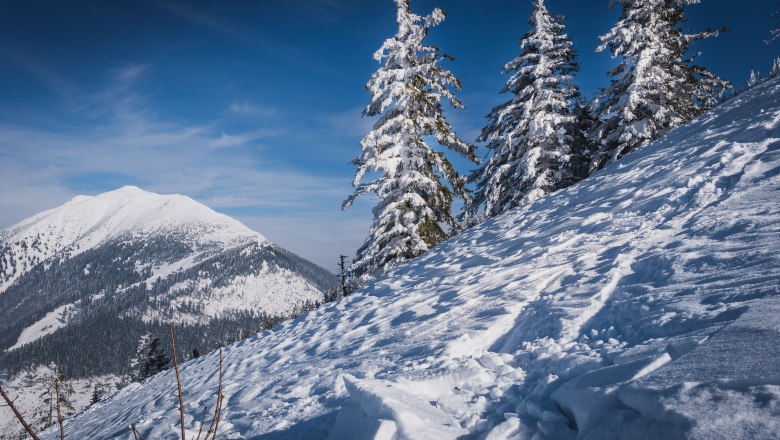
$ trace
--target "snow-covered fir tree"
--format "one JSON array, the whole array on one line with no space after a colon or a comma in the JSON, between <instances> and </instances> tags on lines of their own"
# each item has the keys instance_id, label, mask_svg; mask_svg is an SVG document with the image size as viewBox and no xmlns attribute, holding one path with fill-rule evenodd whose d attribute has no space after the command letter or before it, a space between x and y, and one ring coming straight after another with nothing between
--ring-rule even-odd
<instances>
[{"instance_id":1,"label":"snow-covered fir tree","mask_svg":"<svg viewBox=\"0 0 780 440\"><path fill-rule=\"evenodd\" d=\"M90 400L90 404L93 405L99 402L103 397L103 395L101 391L96 384L95 386L94 384L92 395Z\"/></svg>"},{"instance_id":2,"label":"snow-covered fir tree","mask_svg":"<svg viewBox=\"0 0 780 440\"><path fill-rule=\"evenodd\" d=\"M373 192L380 200L373 210L374 220L367 239L359 249L349 269L351 276L358 280L369 278L378 270L386 270L422 254L443 241L451 230L457 227L451 208L454 196L468 198L466 179L457 173L444 153L426 144L425 137L432 137L441 145L476 162L475 147L459 139L444 115L441 101L448 101L456 108L463 108L451 89L462 89L459 80L441 65L442 61L453 59L435 47L423 44L430 28L442 22L446 16L438 7L428 17L411 13L409 0L396 0L398 31L394 37L386 40L373 57L383 65L371 77L366 86L372 98L363 112L365 117L379 116L371 131L361 141L362 154L352 162L358 168L353 183L355 190L344 202L343 208L349 207L358 196ZM367 175L371 176L370 182L362 182Z\"/></svg>"},{"instance_id":3,"label":"snow-covered fir tree","mask_svg":"<svg viewBox=\"0 0 780 440\"><path fill-rule=\"evenodd\" d=\"M746 88L749 89L757 85L761 80L761 74L755 70L751 70L749 77L746 84Z\"/></svg>"},{"instance_id":4,"label":"snow-covered fir tree","mask_svg":"<svg viewBox=\"0 0 780 440\"><path fill-rule=\"evenodd\" d=\"M592 159L591 169L598 169L643 146L652 140L696 117L719 102L730 87L729 83L717 77L702 67L693 64L693 58L685 58L691 43L701 39L717 36L720 31L707 31L695 34L684 33L678 26L685 21L684 10L686 6L700 2L700 0L615 0L622 5L622 15L610 32L600 38L601 42L598 51L609 49L614 57L622 60L610 73L613 78L610 86L603 90L595 113L600 122L592 137L599 143Z\"/></svg>"},{"instance_id":5,"label":"snow-covered fir tree","mask_svg":"<svg viewBox=\"0 0 780 440\"><path fill-rule=\"evenodd\" d=\"M475 196L467 211L467 218L474 219L482 208L486 217L492 217L518 205L535 200L572 182L574 174L571 161L574 150L576 119L573 113L574 101L579 94L578 89L572 82L572 75L578 69L574 48L559 17L552 17L542 0L536 0L530 22L533 28L520 39L521 54L504 66L502 73L512 74L502 92L514 95L508 101L494 108L488 116L489 121L477 141L487 142L493 156L471 176L476 183Z\"/></svg>"},{"instance_id":6,"label":"snow-covered fir tree","mask_svg":"<svg viewBox=\"0 0 780 440\"><path fill-rule=\"evenodd\" d=\"M573 108L572 113L574 117L574 128L572 132L573 140L569 154L569 161L567 170L570 174L569 182L574 183L589 176L590 172L590 161L591 155L594 150L594 140L590 137L597 126L598 122L593 113L593 107L592 103L587 102L580 96Z\"/></svg>"},{"instance_id":7,"label":"snow-covered fir tree","mask_svg":"<svg viewBox=\"0 0 780 440\"><path fill-rule=\"evenodd\" d=\"M778 57L773 60L772 66L770 72L770 77L773 78L780 76L780 57Z\"/></svg>"},{"instance_id":8,"label":"snow-covered fir tree","mask_svg":"<svg viewBox=\"0 0 780 440\"><path fill-rule=\"evenodd\" d=\"M134 380L140 381L156 374L169 368L170 359L162 348L160 339L151 332L148 332L139 339L135 357L131 363L131 367L134 371Z\"/></svg>"}]
</instances>

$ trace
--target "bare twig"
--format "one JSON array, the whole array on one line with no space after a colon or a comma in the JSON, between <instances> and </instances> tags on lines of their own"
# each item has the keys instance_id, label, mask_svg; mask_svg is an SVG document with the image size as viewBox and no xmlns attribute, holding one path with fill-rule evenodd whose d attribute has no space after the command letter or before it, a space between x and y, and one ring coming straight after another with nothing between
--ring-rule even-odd
<instances>
[{"instance_id":1,"label":"bare twig","mask_svg":"<svg viewBox=\"0 0 780 440\"><path fill-rule=\"evenodd\" d=\"M204 440L215 440L221 415L222 405L224 397L222 393L223 367L223 355L222 348L219 349L219 378L217 396L214 413L214 417L205 435ZM183 395L181 383L179 375L175 351L175 342L173 330L170 324L168 328L170 332L173 351L173 356L179 395L181 423L181 439L185 440L183 402ZM201 419L199 431L196 440L199 440L203 430L207 407L204 407L204 412ZM136 430L135 425L130 424L135 440L145 440L143 436Z\"/></svg>"},{"instance_id":2,"label":"bare twig","mask_svg":"<svg viewBox=\"0 0 780 440\"><path fill-rule=\"evenodd\" d=\"M60 387L61 373L58 365L55 371L54 386L55 384L55 398L56 404L57 418L59 426L60 434L60 439L64 440L65 436L64 432L63 419L61 414L60 401Z\"/></svg>"},{"instance_id":3,"label":"bare twig","mask_svg":"<svg viewBox=\"0 0 780 440\"><path fill-rule=\"evenodd\" d=\"M177 361L175 339L173 328L173 326L169 323L168 328L171 338L171 342L173 357L174 366L178 389L179 407L180 412L181 430L181 440L186 440L185 431L184 403L182 388Z\"/></svg>"},{"instance_id":4,"label":"bare twig","mask_svg":"<svg viewBox=\"0 0 780 440\"><path fill-rule=\"evenodd\" d=\"M146 440L141 433L137 431L135 426L136 425L132 424L130 426L133 432L133 433L135 440L138 440L140 436L140 440Z\"/></svg>"},{"instance_id":5,"label":"bare twig","mask_svg":"<svg viewBox=\"0 0 780 440\"><path fill-rule=\"evenodd\" d=\"M18 398L20 396L18 396L14 398L8 403L12 403L15 402ZM10 404L0 404L0 407L10 407Z\"/></svg>"},{"instance_id":6,"label":"bare twig","mask_svg":"<svg viewBox=\"0 0 780 440\"><path fill-rule=\"evenodd\" d=\"M205 419L207 412L207 408L205 405L202 417L200 422L200 426L198 434L196 438L196 440L200 440L200 439L202 432L203 427L205 423Z\"/></svg>"},{"instance_id":7,"label":"bare twig","mask_svg":"<svg viewBox=\"0 0 780 440\"><path fill-rule=\"evenodd\" d=\"M14 405L13 402L16 399L10 399L0 384L0 394L8 406L10 407L17 419L22 425L26 431L32 438L34 440L40 440L40 439L21 414Z\"/></svg>"},{"instance_id":8,"label":"bare twig","mask_svg":"<svg viewBox=\"0 0 780 440\"><path fill-rule=\"evenodd\" d=\"M219 395L217 402L217 407L215 413L214 423L213 426L213 430L211 433L212 437L211 438L212 440L216 439L217 429L218 431L218 426L221 416L221 408L223 399L223 395ZM208 440L208 437L205 438Z\"/></svg>"},{"instance_id":9,"label":"bare twig","mask_svg":"<svg viewBox=\"0 0 780 440\"><path fill-rule=\"evenodd\" d=\"M203 440L209 440L210 434L212 439L216 439L216 434L220 417L223 398L222 391L223 363L222 348L220 348L219 355L219 380L218 385L217 400L215 406L215 411L214 418L211 425L208 430Z\"/></svg>"}]
</instances>

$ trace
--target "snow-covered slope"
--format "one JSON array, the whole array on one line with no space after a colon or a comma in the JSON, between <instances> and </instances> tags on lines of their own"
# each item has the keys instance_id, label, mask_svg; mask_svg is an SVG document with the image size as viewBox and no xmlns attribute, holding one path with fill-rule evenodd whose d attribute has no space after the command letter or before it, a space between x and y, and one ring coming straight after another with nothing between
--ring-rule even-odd
<instances>
[{"instance_id":1,"label":"snow-covered slope","mask_svg":"<svg viewBox=\"0 0 780 440\"><path fill-rule=\"evenodd\" d=\"M225 350L225 405L220 426L220 438L383 438L425 439L446 438L632 438L775 438L780 427L780 85L776 80L758 86L577 185L467 231L349 297ZM75 438L131 439L128 424L135 423L146 438L177 439L178 419L174 376L170 371L128 388L68 422L65 429ZM182 370L187 405L186 428L196 433L203 406L213 406L217 384L217 358L214 353L187 363Z\"/></svg>"}]
</instances>

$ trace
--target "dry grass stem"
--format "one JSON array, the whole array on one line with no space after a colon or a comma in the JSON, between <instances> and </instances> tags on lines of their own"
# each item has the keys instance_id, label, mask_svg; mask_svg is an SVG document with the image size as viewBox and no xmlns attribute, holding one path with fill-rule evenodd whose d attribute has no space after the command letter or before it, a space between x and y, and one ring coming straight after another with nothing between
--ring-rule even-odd
<instances>
[{"instance_id":1,"label":"dry grass stem","mask_svg":"<svg viewBox=\"0 0 780 440\"><path fill-rule=\"evenodd\" d=\"M208 430L204 440L209 440L209 436L211 436L211 440L216 439L216 433L218 428L219 420L221 415L221 411L223 398L222 392L223 364L223 353L222 348L220 348L219 355L219 377L217 397L214 418L211 425Z\"/></svg>"},{"instance_id":2,"label":"dry grass stem","mask_svg":"<svg viewBox=\"0 0 780 440\"><path fill-rule=\"evenodd\" d=\"M173 361L178 390L179 406L180 417L181 427L181 440L186 440L185 431L184 402L183 395L182 386L179 373L176 351L175 337L174 335L173 326L169 323L168 328L171 339L172 353Z\"/></svg>"},{"instance_id":3,"label":"dry grass stem","mask_svg":"<svg viewBox=\"0 0 780 440\"><path fill-rule=\"evenodd\" d=\"M134 424L131 424L130 426L132 430L135 440L139 440L139 436L140 438L140 440L146 440L140 432L138 432Z\"/></svg>"},{"instance_id":4,"label":"dry grass stem","mask_svg":"<svg viewBox=\"0 0 780 440\"><path fill-rule=\"evenodd\" d=\"M59 424L60 438L62 440L65 438L63 422L63 418L61 414L60 399L60 371L58 366L55 375L54 381L55 389L55 396L57 416L58 424Z\"/></svg>"},{"instance_id":5,"label":"dry grass stem","mask_svg":"<svg viewBox=\"0 0 780 440\"><path fill-rule=\"evenodd\" d=\"M31 437L34 440L41 440L25 420L23 416L17 409L13 403L13 400L9 398L5 391L0 384L0 394L6 403L8 407L10 407L17 419L23 426L26 431Z\"/></svg>"}]
</instances>

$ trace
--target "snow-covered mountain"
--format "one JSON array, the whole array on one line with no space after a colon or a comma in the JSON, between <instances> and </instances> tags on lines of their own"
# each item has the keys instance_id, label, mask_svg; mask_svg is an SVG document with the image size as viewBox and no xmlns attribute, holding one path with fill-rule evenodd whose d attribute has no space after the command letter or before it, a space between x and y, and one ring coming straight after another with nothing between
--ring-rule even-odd
<instances>
[{"instance_id":1,"label":"snow-covered mountain","mask_svg":"<svg viewBox=\"0 0 780 440\"><path fill-rule=\"evenodd\" d=\"M160 236L172 238L185 242L200 254L207 255L212 252L252 242L265 245L268 241L261 235L249 229L236 220L215 212L187 197L179 195L160 195L146 192L132 185L93 197L78 196L60 207L40 213L0 232L0 241L3 251L0 261L0 292L4 291L14 282L37 265L56 255L60 260L69 258L116 240L144 240Z\"/></svg>"},{"instance_id":2,"label":"snow-covered mountain","mask_svg":"<svg viewBox=\"0 0 780 440\"><path fill-rule=\"evenodd\" d=\"M41 213L0 232L0 374L17 375L24 366L60 362L68 377L81 379L126 373L140 335L149 330L164 336L164 323L176 324L184 349L208 352L218 344L262 329L283 318L293 316L323 300L325 290L335 287L335 277L325 270L281 248L230 217L220 214L185 196L152 194L135 187L125 187L93 197L79 196L57 208Z\"/></svg>"},{"instance_id":3,"label":"snow-covered mountain","mask_svg":"<svg viewBox=\"0 0 780 440\"><path fill-rule=\"evenodd\" d=\"M333 277L325 271L290 254L235 220L181 195L158 195L130 186L96 196L78 196L62 206L36 215L0 232L0 293L17 315L20 310L30 314L28 293L21 304L15 308L6 297L13 295L13 287L24 285L25 276L45 277L54 269L62 272L64 264L76 260L81 264L74 284L77 290L94 289L72 302L37 313L42 316L40 325L25 328L13 349L64 326L62 316L77 317L81 300L101 300L107 293L116 294L147 284L152 291L152 302L138 310L145 320L163 320L202 322L225 313L245 311L263 312L272 315L285 315L296 306L322 300L322 291L333 286ZM114 286L86 281L101 277L100 270L116 271L116 265L132 271L132 283L118 283ZM244 266L226 281L222 259L227 256L240 261L231 264ZM48 297L66 296L65 288L54 285L49 290L39 292ZM120 250L114 255L105 249ZM220 274L208 274L209 269ZM106 255L110 261L100 259Z\"/></svg>"},{"instance_id":4,"label":"snow-covered mountain","mask_svg":"<svg viewBox=\"0 0 780 440\"><path fill-rule=\"evenodd\" d=\"M775 438L780 429L780 168L780 82L774 80L754 88L573 187L472 228L349 297L228 348L225 353L224 407L219 427L221 438L302 439L591 438ZM133 422L146 438L177 438L179 427L173 371L125 389L70 420L65 427L73 438L133 438L128 426ZM186 363L181 372L186 392L186 427L195 435L204 405L213 408L217 386L217 355L213 353Z\"/></svg>"}]
</instances>

